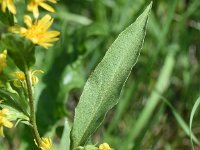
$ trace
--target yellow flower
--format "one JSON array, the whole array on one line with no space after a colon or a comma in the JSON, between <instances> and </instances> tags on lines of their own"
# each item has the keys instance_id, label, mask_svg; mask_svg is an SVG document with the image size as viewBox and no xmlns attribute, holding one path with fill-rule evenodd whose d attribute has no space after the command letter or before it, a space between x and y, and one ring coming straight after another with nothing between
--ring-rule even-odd
<instances>
[{"instance_id":1,"label":"yellow flower","mask_svg":"<svg viewBox=\"0 0 200 150\"><path fill-rule=\"evenodd\" d=\"M14 79L14 83L13 83L15 87L20 87L24 86L25 88L25 85L24 85L26 81L24 72L20 71L18 71L11 74L11 75L17 79ZM31 78L31 82L32 86L35 86L38 82L39 80L37 76L35 75L39 73L43 73L43 72L42 70L33 70L35 71L30 71L29 73Z\"/></svg>"},{"instance_id":2,"label":"yellow flower","mask_svg":"<svg viewBox=\"0 0 200 150\"><path fill-rule=\"evenodd\" d=\"M34 12L33 13L34 17L37 18L39 17L39 9L38 7L40 6L46 10L50 12L54 12L55 11L54 8L53 8L45 2L57 3L57 0L30 0L29 4L28 2L28 8L27 6L28 11Z\"/></svg>"},{"instance_id":3,"label":"yellow flower","mask_svg":"<svg viewBox=\"0 0 200 150\"><path fill-rule=\"evenodd\" d=\"M99 146L99 150L112 150L114 149L110 148L110 146L106 143L104 143Z\"/></svg>"},{"instance_id":4,"label":"yellow flower","mask_svg":"<svg viewBox=\"0 0 200 150\"><path fill-rule=\"evenodd\" d=\"M13 83L15 87L21 87L26 85L24 85L25 81L25 76L24 72L20 71L18 71L11 74L11 75L17 79L14 79Z\"/></svg>"},{"instance_id":5,"label":"yellow flower","mask_svg":"<svg viewBox=\"0 0 200 150\"><path fill-rule=\"evenodd\" d=\"M7 54L7 50L5 50L1 53L0 54L0 74L2 72L3 68L5 68L7 66L6 62Z\"/></svg>"},{"instance_id":6,"label":"yellow flower","mask_svg":"<svg viewBox=\"0 0 200 150\"><path fill-rule=\"evenodd\" d=\"M13 126L12 122L11 122L6 118L9 112L9 109L3 108L5 109L0 110L0 136L4 137L3 126L7 127L8 128L12 128Z\"/></svg>"},{"instance_id":7,"label":"yellow flower","mask_svg":"<svg viewBox=\"0 0 200 150\"><path fill-rule=\"evenodd\" d=\"M36 147L38 147L42 150L52 150L52 142L50 138L41 138L41 144L39 147L38 145L36 141L37 140L34 140L36 145L38 146Z\"/></svg>"},{"instance_id":8,"label":"yellow flower","mask_svg":"<svg viewBox=\"0 0 200 150\"><path fill-rule=\"evenodd\" d=\"M16 8L14 4L13 0L0 0L1 8L4 13L6 12L6 8L8 8L8 9L11 13L16 14Z\"/></svg>"},{"instance_id":9,"label":"yellow flower","mask_svg":"<svg viewBox=\"0 0 200 150\"><path fill-rule=\"evenodd\" d=\"M11 32L20 34L21 36L26 37L26 38L31 40L34 44L37 44L44 47L44 48L48 48L49 47L54 45L49 43L52 42L59 40L59 39L57 36L61 33L57 31L47 31L52 24L53 23L53 19L50 15L46 15L42 18L40 20L36 20L33 24L31 17L27 15L24 16L24 21L27 27L27 28L15 26L8 29L11 31Z\"/></svg>"},{"instance_id":10,"label":"yellow flower","mask_svg":"<svg viewBox=\"0 0 200 150\"><path fill-rule=\"evenodd\" d=\"M32 86L35 86L38 82L39 80L37 76L35 75L39 73L45 73L41 70L33 70L35 71L30 71L31 80Z\"/></svg>"},{"instance_id":11,"label":"yellow flower","mask_svg":"<svg viewBox=\"0 0 200 150\"><path fill-rule=\"evenodd\" d=\"M20 71L18 71L11 74L15 77L17 77L15 78L21 81L24 81L25 80L25 76L24 72Z\"/></svg>"}]
</instances>

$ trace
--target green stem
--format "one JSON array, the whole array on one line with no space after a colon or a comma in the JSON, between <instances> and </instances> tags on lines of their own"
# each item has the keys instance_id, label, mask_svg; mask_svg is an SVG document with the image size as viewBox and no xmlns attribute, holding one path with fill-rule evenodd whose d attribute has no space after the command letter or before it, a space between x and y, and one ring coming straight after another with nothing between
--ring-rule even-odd
<instances>
[{"instance_id":1,"label":"green stem","mask_svg":"<svg viewBox=\"0 0 200 150\"><path fill-rule=\"evenodd\" d=\"M32 126L32 128L36 142L38 146L39 148L41 144L41 139L37 128L36 121L35 108L33 96L31 81L31 77L28 70L26 70L25 75L27 87L27 91L29 99L30 115L30 122Z\"/></svg>"}]
</instances>

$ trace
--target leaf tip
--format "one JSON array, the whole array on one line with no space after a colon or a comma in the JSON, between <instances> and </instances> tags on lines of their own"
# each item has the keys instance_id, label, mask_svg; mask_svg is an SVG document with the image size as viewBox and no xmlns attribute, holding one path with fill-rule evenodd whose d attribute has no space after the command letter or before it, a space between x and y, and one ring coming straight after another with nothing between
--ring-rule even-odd
<instances>
[{"instance_id":1,"label":"leaf tip","mask_svg":"<svg viewBox=\"0 0 200 150\"><path fill-rule=\"evenodd\" d=\"M149 14L151 10L153 3L153 2L152 0L148 6L147 6L146 10L148 13Z\"/></svg>"}]
</instances>

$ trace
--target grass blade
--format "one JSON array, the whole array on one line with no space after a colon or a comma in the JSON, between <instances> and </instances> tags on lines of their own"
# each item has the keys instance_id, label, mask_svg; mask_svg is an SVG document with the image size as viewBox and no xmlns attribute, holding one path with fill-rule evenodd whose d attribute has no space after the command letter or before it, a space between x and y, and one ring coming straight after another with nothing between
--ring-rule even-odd
<instances>
[{"instance_id":1,"label":"grass blade","mask_svg":"<svg viewBox=\"0 0 200 150\"><path fill-rule=\"evenodd\" d=\"M199 106L200 102L200 96L196 101L192 109L190 117L189 129L190 133L190 139L192 147L193 150L194 150L194 147L192 135L192 124L194 116L196 111Z\"/></svg>"}]
</instances>

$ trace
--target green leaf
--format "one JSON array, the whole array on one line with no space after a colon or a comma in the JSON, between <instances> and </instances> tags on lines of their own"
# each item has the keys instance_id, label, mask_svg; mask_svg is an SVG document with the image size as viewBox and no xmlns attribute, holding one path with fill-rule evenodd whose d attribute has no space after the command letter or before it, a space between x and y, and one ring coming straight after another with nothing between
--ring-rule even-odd
<instances>
[{"instance_id":1,"label":"green leaf","mask_svg":"<svg viewBox=\"0 0 200 150\"><path fill-rule=\"evenodd\" d=\"M192 125L194 116L196 111L199 106L200 102L200 98L199 96L195 103L192 109L190 116L189 128L190 134L190 139L192 147L192 150L194 150L193 138L192 129Z\"/></svg>"},{"instance_id":2,"label":"green leaf","mask_svg":"<svg viewBox=\"0 0 200 150\"><path fill-rule=\"evenodd\" d=\"M27 124L29 124L27 122L29 122L29 117L23 113L19 111L11 106L2 104L0 104L1 109L2 108L6 108L9 109L9 115L7 116L8 120L13 121L19 120L21 122L22 121L26 121L26 125Z\"/></svg>"},{"instance_id":3,"label":"green leaf","mask_svg":"<svg viewBox=\"0 0 200 150\"><path fill-rule=\"evenodd\" d=\"M200 143L197 138L192 132L191 130L191 126L189 127L184 120L182 116L181 118L181 116L169 101L169 99L168 101L165 97L164 98L161 94L160 97L166 104L171 110L176 120L185 133L193 139L191 140L194 140L196 144L200 145ZM200 99L199 97L199 102L197 103L200 103Z\"/></svg>"},{"instance_id":4,"label":"green leaf","mask_svg":"<svg viewBox=\"0 0 200 150\"><path fill-rule=\"evenodd\" d=\"M12 107L20 112L22 112L28 116L28 114L25 108L26 108L21 101L23 101L23 98L21 97L19 97L19 95L15 93L11 93L11 92L4 90L6 89L1 89L0 87L0 99L4 100L3 101L3 104L8 106ZM1 103L0 106L2 105Z\"/></svg>"},{"instance_id":5,"label":"green leaf","mask_svg":"<svg viewBox=\"0 0 200 150\"><path fill-rule=\"evenodd\" d=\"M136 21L123 31L114 42L108 50L103 59L98 65L94 71L89 78L85 86L79 102L76 108L73 128L71 134L72 145L70 146L73 148L84 145L89 137L100 125L103 120L105 115L113 106L117 104L122 88L129 75L132 68L136 63L140 53L144 39L148 17L152 4L152 2L142 14L138 17Z\"/></svg>"},{"instance_id":6,"label":"green leaf","mask_svg":"<svg viewBox=\"0 0 200 150\"><path fill-rule=\"evenodd\" d=\"M100 149L93 145L87 145L86 148L85 146L83 150L98 150Z\"/></svg>"},{"instance_id":7,"label":"green leaf","mask_svg":"<svg viewBox=\"0 0 200 150\"><path fill-rule=\"evenodd\" d=\"M30 68L33 64L34 66L35 60L35 48L33 44L30 40L24 38L16 34L8 33L7 34L3 34L2 37L1 41L3 46L8 50L8 54L12 59L17 66L21 71L25 72L25 68Z\"/></svg>"},{"instance_id":8,"label":"green leaf","mask_svg":"<svg viewBox=\"0 0 200 150\"><path fill-rule=\"evenodd\" d=\"M59 146L59 150L70 150L70 130L71 130L68 122L66 118L64 126L63 134L61 138L61 142Z\"/></svg>"},{"instance_id":9,"label":"green leaf","mask_svg":"<svg viewBox=\"0 0 200 150\"><path fill-rule=\"evenodd\" d=\"M14 24L14 18L13 14L8 11L8 9L4 14L4 11L3 13L1 9L0 12L0 20L4 25L13 26Z\"/></svg>"},{"instance_id":10,"label":"green leaf","mask_svg":"<svg viewBox=\"0 0 200 150\"><path fill-rule=\"evenodd\" d=\"M29 121L29 114L24 110L23 105L20 105L20 102L19 102L21 98L15 93L12 93L3 89L0 89L0 99L4 101L1 104L0 102L0 107L3 108L8 108L10 110L8 118L10 118L8 119L14 121L18 120L18 122L22 122L26 124L30 124L26 122ZM17 123L16 124L17 126Z\"/></svg>"}]
</instances>

